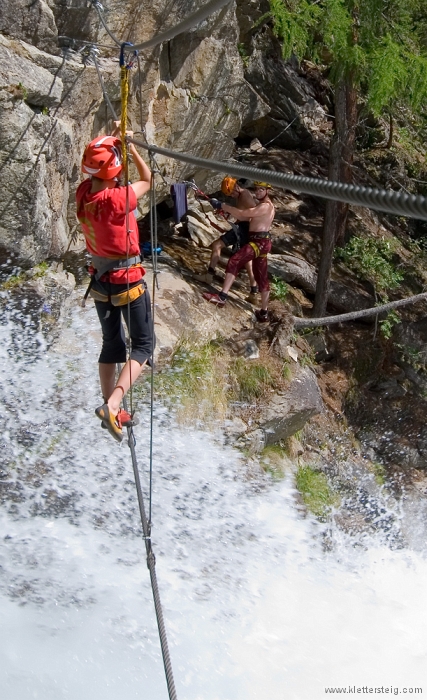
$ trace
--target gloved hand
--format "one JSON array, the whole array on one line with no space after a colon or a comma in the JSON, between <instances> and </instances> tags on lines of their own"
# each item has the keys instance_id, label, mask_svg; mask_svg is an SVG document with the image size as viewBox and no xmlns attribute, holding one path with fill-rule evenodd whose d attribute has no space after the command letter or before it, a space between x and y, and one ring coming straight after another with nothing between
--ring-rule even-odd
<instances>
[{"instance_id":1,"label":"gloved hand","mask_svg":"<svg viewBox=\"0 0 427 700\"><path fill-rule=\"evenodd\" d=\"M219 200L215 198L211 198L210 201L210 202L212 206L215 210L219 210L222 208L223 204Z\"/></svg>"}]
</instances>

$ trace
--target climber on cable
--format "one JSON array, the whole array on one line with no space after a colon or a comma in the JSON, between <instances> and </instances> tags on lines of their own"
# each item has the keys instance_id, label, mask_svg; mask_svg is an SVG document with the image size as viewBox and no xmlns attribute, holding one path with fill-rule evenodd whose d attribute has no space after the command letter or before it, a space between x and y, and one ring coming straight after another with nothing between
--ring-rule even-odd
<instances>
[{"instance_id":1,"label":"climber on cable","mask_svg":"<svg viewBox=\"0 0 427 700\"><path fill-rule=\"evenodd\" d=\"M120 184L119 178L123 170L121 140L115 136L120 132L118 122L112 135L98 137L86 146L82 160L81 170L90 176L79 185L76 195L77 205L77 215L84 234L87 248L92 257L92 265L89 269L91 280L89 292L94 299L102 331L102 347L99 359L99 374L104 403L94 411L104 426L117 441L121 442L123 438L122 426L135 425L136 419L119 407L124 395L139 376L146 363L151 363L154 342L149 294L144 279L145 271L141 264L138 229L134 213L139 198L149 191L151 176L150 170L137 151L134 145L130 144L130 155L141 178L127 187ZM126 343L121 319L122 315L126 323L131 341L130 357L126 362ZM125 364L116 383L116 363Z\"/></svg>"},{"instance_id":2,"label":"climber on cable","mask_svg":"<svg viewBox=\"0 0 427 700\"><path fill-rule=\"evenodd\" d=\"M241 221L211 243L212 252L207 272L194 277L199 281L212 284L215 273L215 269L217 265L223 248L228 247L232 247L232 254L235 254L238 250L249 242L249 225L247 221ZM255 206L256 204L254 197L248 189L242 187L234 177L226 176L223 180L221 186L221 190L223 194L237 200L236 203L236 208L245 210ZM250 293L246 300L252 304L256 303L258 288L253 272L251 260L245 266L249 277L250 289Z\"/></svg>"},{"instance_id":3,"label":"climber on cable","mask_svg":"<svg viewBox=\"0 0 427 700\"><path fill-rule=\"evenodd\" d=\"M275 208L269 196L270 184L263 182L254 182L254 196L258 203L253 207L244 210L222 203L215 199L211 200L214 208L220 208L229 213L238 220L249 221L249 242L245 245L234 255L228 261L224 283L221 291L217 294L204 293L203 297L217 306L224 306L228 297L228 293L239 271L249 262L253 261L253 272L261 294L261 309L254 312L258 322L268 322L268 302L270 290L267 267L267 256L271 249L271 237L270 230L275 214Z\"/></svg>"}]
</instances>

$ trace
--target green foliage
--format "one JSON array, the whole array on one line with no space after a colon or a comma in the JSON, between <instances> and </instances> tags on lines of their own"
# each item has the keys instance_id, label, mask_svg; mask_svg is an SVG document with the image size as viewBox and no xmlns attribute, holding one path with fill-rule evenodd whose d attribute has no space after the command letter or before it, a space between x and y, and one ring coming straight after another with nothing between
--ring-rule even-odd
<instances>
[{"instance_id":1,"label":"green foliage","mask_svg":"<svg viewBox=\"0 0 427 700\"><path fill-rule=\"evenodd\" d=\"M308 0L288 0L285 2L282 0L270 0L270 7L273 19L273 26L275 34L281 40L282 46L282 51L284 58L288 58L293 54L299 58L303 58L309 48L314 50L314 31L317 26L322 11L318 4L314 4Z\"/></svg>"},{"instance_id":2,"label":"green foliage","mask_svg":"<svg viewBox=\"0 0 427 700\"><path fill-rule=\"evenodd\" d=\"M184 423L191 422L195 419L206 423L211 419L222 419L225 415L227 404L227 389L224 382L224 371L223 356L220 348L216 342L196 344L189 339L184 339L177 347L173 355L169 370L155 375L155 391L163 400L170 401L177 409L177 415L179 420Z\"/></svg>"},{"instance_id":3,"label":"green foliage","mask_svg":"<svg viewBox=\"0 0 427 700\"><path fill-rule=\"evenodd\" d=\"M269 0L275 35L281 40L284 59L294 56L328 63L330 70L329 77L335 83L344 76L365 93L370 108L379 116L384 108L391 107L395 99L417 111L422 109L427 97L427 14L421 0L387 0L364 0L363 4L352 0Z\"/></svg>"},{"instance_id":4,"label":"green foliage","mask_svg":"<svg viewBox=\"0 0 427 700\"><path fill-rule=\"evenodd\" d=\"M375 475L375 480L377 484L381 486L385 484L386 473L384 465L381 464L377 462L373 462L372 465L373 470Z\"/></svg>"},{"instance_id":5,"label":"green foliage","mask_svg":"<svg viewBox=\"0 0 427 700\"><path fill-rule=\"evenodd\" d=\"M396 243L392 240L365 238L354 236L344 248L337 248L335 252L336 259L341 260L358 275L363 279L370 281L374 286L377 293L387 299L387 291L398 287L403 279L403 275L396 269L392 259L396 249Z\"/></svg>"},{"instance_id":6,"label":"green foliage","mask_svg":"<svg viewBox=\"0 0 427 700\"><path fill-rule=\"evenodd\" d=\"M2 283L0 289L5 290L10 290L15 288L21 285L26 279L26 273L23 271L15 275L10 276L6 281Z\"/></svg>"},{"instance_id":7,"label":"green foliage","mask_svg":"<svg viewBox=\"0 0 427 700\"><path fill-rule=\"evenodd\" d=\"M21 83L23 82L19 82L17 86L18 91L22 94L20 95L23 100L26 100L28 97L28 91L26 87Z\"/></svg>"},{"instance_id":8,"label":"green foliage","mask_svg":"<svg viewBox=\"0 0 427 700\"><path fill-rule=\"evenodd\" d=\"M289 292L289 288L285 281L277 276L273 276L271 283L271 291L270 295L271 299L276 299L281 301L285 301L288 293Z\"/></svg>"},{"instance_id":9,"label":"green foliage","mask_svg":"<svg viewBox=\"0 0 427 700\"><path fill-rule=\"evenodd\" d=\"M233 390L238 400L243 401L250 401L260 397L265 394L267 390L275 385L275 381L267 367L261 363L257 362L250 362L241 358L238 358L231 363L230 370L230 376L233 386Z\"/></svg>"},{"instance_id":10,"label":"green foliage","mask_svg":"<svg viewBox=\"0 0 427 700\"><path fill-rule=\"evenodd\" d=\"M296 485L301 494L306 507L317 517L322 520L326 518L332 506L338 504L338 499L329 486L326 476L308 465L303 465L298 468L296 475Z\"/></svg>"},{"instance_id":11,"label":"green foliage","mask_svg":"<svg viewBox=\"0 0 427 700\"><path fill-rule=\"evenodd\" d=\"M239 43L237 47L242 60L243 64L245 68L247 67L249 62L250 56L248 55L246 47L244 43Z\"/></svg>"},{"instance_id":12,"label":"green foliage","mask_svg":"<svg viewBox=\"0 0 427 700\"><path fill-rule=\"evenodd\" d=\"M29 271L25 271L23 270L16 274L11 276L2 283L0 285L0 290L10 290L15 288L21 285L29 279L32 279L44 276L49 268L49 263L44 261L33 268Z\"/></svg>"},{"instance_id":13,"label":"green foliage","mask_svg":"<svg viewBox=\"0 0 427 700\"><path fill-rule=\"evenodd\" d=\"M379 323L382 335L387 339L390 339L393 333L393 329L395 325L400 324L401 320L398 314L394 311L390 311L385 319L380 321Z\"/></svg>"},{"instance_id":14,"label":"green foliage","mask_svg":"<svg viewBox=\"0 0 427 700\"><path fill-rule=\"evenodd\" d=\"M33 272L32 277L35 278L41 277L45 275L49 268L49 263L45 261L43 261L34 268Z\"/></svg>"},{"instance_id":15,"label":"green foliage","mask_svg":"<svg viewBox=\"0 0 427 700\"><path fill-rule=\"evenodd\" d=\"M289 464L286 448L280 443L272 445L267 445L262 451L260 457L260 463L264 470L272 475L273 479L281 479L284 477L287 464Z\"/></svg>"}]
</instances>

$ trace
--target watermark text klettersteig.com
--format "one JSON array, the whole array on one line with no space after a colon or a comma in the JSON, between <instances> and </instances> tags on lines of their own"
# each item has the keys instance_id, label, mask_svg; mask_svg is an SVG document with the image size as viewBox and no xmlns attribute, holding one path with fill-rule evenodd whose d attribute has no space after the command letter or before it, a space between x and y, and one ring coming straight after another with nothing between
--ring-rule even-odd
<instances>
[{"instance_id":1,"label":"watermark text klettersteig.com","mask_svg":"<svg viewBox=\"0 0 427 700\"><path fill-rule=\"evenodd\" d=\"M329 687L325 688L325 693L334 694L387 694L391 695L408 694L416 694L421 695L424 690L420 687L407 687L385 686L359 686L351 685L353 686L341 687Z\"/></svg>"}]
</instances>

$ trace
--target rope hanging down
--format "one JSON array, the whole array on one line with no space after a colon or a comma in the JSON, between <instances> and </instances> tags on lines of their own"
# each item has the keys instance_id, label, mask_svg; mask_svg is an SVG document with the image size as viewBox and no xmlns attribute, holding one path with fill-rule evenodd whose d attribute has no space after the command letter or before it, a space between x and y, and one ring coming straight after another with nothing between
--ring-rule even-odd
<instances>
[{"instance_id":1,"label":"rope hanging down","mask_svg":"<svg viewBox=\"0 0 427 700\"><path fill-rule=\"evenodd\" d=\"M157 35L151 39L134 46L135 50L141 51L156 46L177 36L191 29L217 11L226 5L230 3L230 0L210 0L210 1L184 20L165 32ZM123 42L117 39L108 26L103 15L103 5L97 0L92 0L92 5L95 8L106 31L112 40L120 47Z\"/></svg>"},{"instance_id":2,"label":"rope hanging down","mask_svg":"<svg viewBox=\"0 0 427 700\"><path fill-rule=\"evenodd\" d=\"M155 146L146 144L134 139L129 141L147 150L176 160L238 177L244 177L264 181L272 185L291 190L295 192L301 192L331 200L340 201L355 205L359 205L397 215L411 217L427 221L427 198L423 196L410 195L406 193L358 186L315 178L298 176L269 170L211 160L173 151Z\"/></svg>"}]
</instances>

